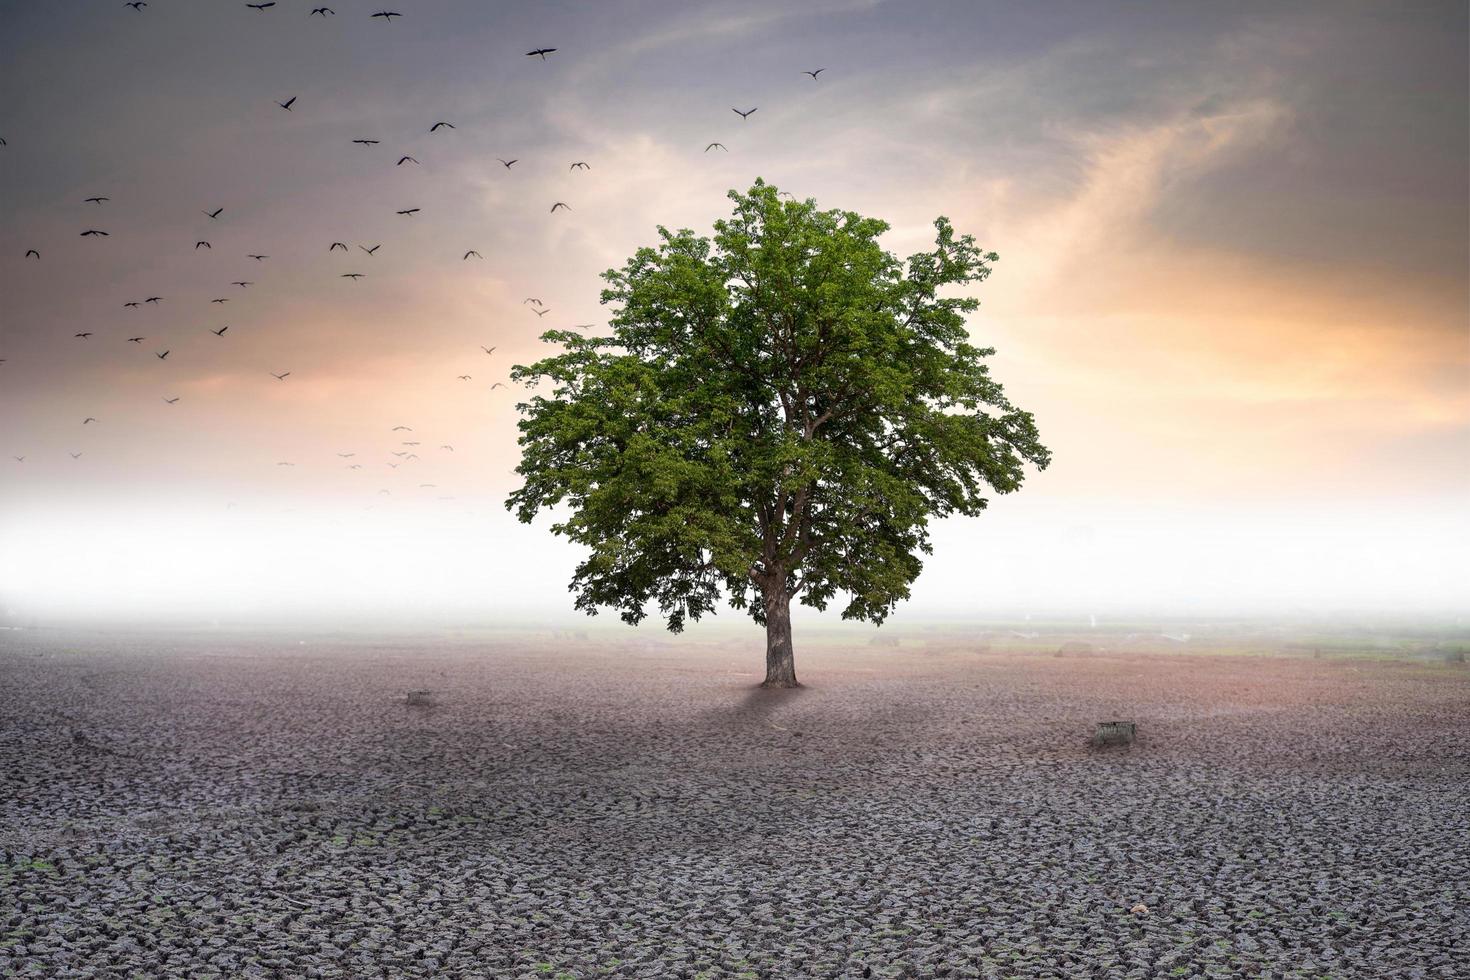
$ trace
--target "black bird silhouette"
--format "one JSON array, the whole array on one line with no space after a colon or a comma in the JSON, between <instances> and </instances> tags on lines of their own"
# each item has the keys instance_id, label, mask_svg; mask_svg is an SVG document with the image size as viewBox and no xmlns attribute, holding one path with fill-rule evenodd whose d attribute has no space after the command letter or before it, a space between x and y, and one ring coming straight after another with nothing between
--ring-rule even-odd
<instances>
[{"instance_id":1,"label":"black bird silhouette","mask_svg":"<svg viewBox=\"0 0 1470 980\"><path fill-rule=\"evenodd\" d=\"M348 250L346 244L339 242L333 242L329 247L329 252L335 249L339 248L344 251Z\"/></svg>"},{"instance_id":2,"label":"black bird silhouette","mask_svg":"<svg viewBox=\"0 0 1470 980\"><path fill-rule=\"evenodd\" d=\"M463 260L467 260L472 255L477 258L483 258L477 251L473 250L469 250L463 255Z\"/></svg>"},{"instance_id":3,"label":"black bird silhouette","mask_svg":"<svg viewBox=\"0 0 1470 980\"><path fill-rule=\"evenodd\" d=\"M212 212L206 211L200 212L205 214L213 219L217 219L224 209L221 207Z\"/></svg>"},{"instance_id":4,"label":"black bird silhouette","mask_svg":"<svg viewBox=\"0 0 1470 980\"><path fill-rule=\"evenodd\" d=\"M370 139L355 139L351 141L355 144L365 145L376 145L380 143L380 140Z\"/></svg>"},{"instance_id":5,"label":"black bird silhouette","mask_svg":"<svg viewBox=\"0 0 1470 980\"><path fill-rule=\"evenodd\" d=\"M396 165L396 166L400 166L407 162L411 162L418 166L419 162L415 158L405 155L400 158Z\"/></svg>"},{"instance_id":6,"label":"black bird silhouette","mask_svg":"<svg viewBox=\"0 0 1470 980\"><path fill-rule=\"evenodd\" d=\"M748 118L749 115L758 110L758 106L744 111L732 108L732 111L739 115L744 119Z\"/></svg>"},{"instance_id":7,"label":"black bird silhouette","mask_svg":"<svg viewBox=\"0 0 1470 980\"><path fill-rule=\"evenodd\" d=\"M314 8L309 16L321 15L325 17L329 15L335 15L336 12L330 8L326 7L317 7L319 8Z\"/></svg>"},{"instance_id":8,"label":"black bird silhouette","mask_svg":"<svg viewBox=\"0 0 1470 980\"><path fill-rule=\"evenodd\" d=\"M110 198L101 196L93 196L95 197L90 197L84 200L84 203L95 203L99 204L105 202L110 201Z\"/></svg>"},{"instance_id":9,"label":"black bird silhouette","mask_svg":"<svg viewBox=\"0 0 1470 980\"><path fill-rule=\"evenodd\" d=\"M422 209L419 208L412 208L408 209L400 210L396 212L397 214L411 216L417 213Z\"/></svg>"},{"instance_id":10,"label":"black bird silhouette","mask_svg":"<svg viewBox=\"0 0 1470 980\"><path fill-rule=\"evenodd\" d=\"M76 452L74 453L69 453L72 459L77 459L84 455L80 452Z\"/></svg>"},{"instance_id":11,"label":"black bird silhouette","mask_svg":"<svg viewBox=\"0 0 1470 980\"><path fill-rule=\"evenodd\" d=\"M123 5L133 8L137 11L141 12L141 8L148 5L146 0L131 0Z\"/></svg>"},{"instance_id":12,"label":"black bird silhouette","mask_svg":"<svg viewBox=\"0 0 1470 980\"><path fill-rule=\"evenodd\" d=\"M585 162L579 161L571 164L569 170L581 169L586 170L590 169L590 165Z\"/></svg>"},{"instance_id":13,"label":"black bird silhouette","mask_svg":"<svg viewBox=\"0 0 1470 980\"><path fill-rule=\"evenodd\" d=\"M497 346L485 347L481 344L481 349L488 355L492 354L496 350L498 345Z\"/></svg>"},{"instance_id":14,"label":"black bird silhouette","mask_svg":"<svg viewBox=\"0 0 1470 980\"><path fill-rule=\"evenodd\" d=\"M279 381L282 381L292 373L289 371L281 374L276 374L272 372L271 375Z\"/></svg>"},{"instance_id":15,"label":"black bird silhouette","mask_svg":"<svg viewBox=\"0 0 1470 980\"><path fill-rule=\"evenodd\" d=\"M366 274L350 273L348 274L342 274L340 277L353 279L354 281L363 277Z\"/></svg>"},{"instance_id":16,"label":"black bird silhouette","mask_svg":"<svg viewBox=\"0 0 1470 980\"><path fill-rule=\"evenodd\" d=\"M176 396L172 398L162 398L166 403L171 405L176 403L181 400L181 396Z\"/></svg>"},{"instance_id":17,"label":"black bird silhouette","mask_svg":"<svg viewBox=\"0 0 1470 980\"><path fill-rule=\"evenodd\" d=\"M372 18L383 18L386 22L391 24L391 19L395 17L401 17L402 13L391 11L382 11L372 15Z\"/></svg>"},{"instance_id":18,"label":"black bird silhouette","mask_svg":"<svg viewBox=\"0 0 1470 980\"><path fill-rule=\"evenodd\" d=\"M247 3L246 6L261 11L276 5L275 0L268 0L268 2L258 3Z\"/></svg>"},{"instance_id":19,"label":"black bird silhouette","mask_svg":"<svg viewBox=\"0 0 1470 980\"><path fill-rule=\"evenodd\" d=\"M97 421L96 417L88 417L84 419L82 424L85 425Z\"/></svg>"},{"instance_id":20,"label":"black bird silhouette","mask_svg":"<svg viewBox=\"0 0 1470 980\"><path fill-rule=\"evenodd\" d=\"M131 301L124 304L125 308L135 308L140 307L141 304L137 301Z\"/></svg>"},{"instance_id":21,"label":"black bird silhouette","mask_svg":"<svg viewBox=\"0 0 1470 980\"><path fill-rule=\"evenodd\" d=\"M532 311L532 312L539 317L541 317L551 312L549 309L536 309Z\"/></svg>"},{"instance_id":22,"label":"black bird silhouette","mask_svg":"<svg viewBox=\"0 0 1470 980\"><path fill-rule=\"evenodd\" d=\"M89 229L81 233L80 237L99 236L108 237L109 233L102 231L93 229Z\"/></svg>"},{"instance_id":23,"label":"black bird silhouette","mask_svg":"<svg viewBox=\"0 0 1470 980\"><path fill-rule=\"evenodd\" d=\"M160 302L162 297L157 296L147 297L144 302L157 304L156 303Z\"/></svg>"},{"instance_id":24,"label":"black bird silhouette","mask_svg":"<svg viewBox=\"0 0 1470 980\"><path fill-rule=\"evenodd\" d=\"M461 375L456 378L462 380L472 380L472 375Z\"/></svg>"},{"instance_id":25,"label":"black bird silhouette","mask_svg":"<svg viewBox=\"0 0 1470 980\"><path fill-rule=\"evenodd\" d=\"M729 151L721 142L712 142L706 145L705 152L707 152L717 147L727 152Z\"/></svg>"},{"instance_id":26,"label":"black bird silhouette","mask_svg":"<svg viewBox=\"0 0 1470 980\"><path fill-rule=\"evenodd\" d=\"M538 48L526 53L526 56L540 56L544 62L546 59L546 55L558 50L555 48Z\"/></svg>"},{"instance_id":27,"label":"black bird silhouette","mask_svg":"<svg viewBox=\"0 0 1470 980\"><path fill-rule=\"evenodd\" d=\"M374 255L377 250L381 248L381 244L378 244L369 249L360 245L358 247L369 255Z\"/></svg>"},{"instance_id":28,"label":"black bird silhouette","mask_svg":"<svg viewBox=\"0 0 1470 980\"><path fill-rule=\"evenodd\" d=\"M247 254L247 257L251 258L255 260L260 261L266 259L270 257L269 255L259 254Z\"/></svg>"},{"instance_id":29,"label":"black bird silhouette","mask_svg":"<svg viewBox=\"0 0 1470 980\"><path fill-rule=\"evenodd\" d=\"M194 249L197 250L201 247L207 248L212 250L212 245L207 241L197 241Z\"/></svg>"},{"instance_id":30,"label":"black bird silhouette","mask_svg":"<svg viewBox=\"0 0 1470 980\"><path fill-rule=\"evenodd\" d=\"M147 338L140 336L138 337L133 337L127 338L127 342L140 343Z\"/></svg>"},{"instance_id":31,"label":"black bird silhouette","mask_svg":"<svg viewBox=\"0 0 1470 980\"><path fill-rule=\"evenodd\" d=\"M254 284L252 281L236 281L231 283L240 287L244 288Z\"/></svg>"},{"instance_id":32,"label":"black bird silhouette","mask_svg":"<svg viewBox=\"0 0 1470 980\"><path fill-rule=\"evenodd\" d=\"M428 132L433 133L442 127L452 129L456 128L454 125L448 122L441 121L435 123Z\"/></svg>"},{"instance_id":33,"label":"black bird silhouette","mask_svg":"<svg viewBox=\"0 0 1470 980\"><path fill-rule=\"evenodd\" d=\"M803 73L808 75L815 80L819 74L826 70L825 68L820 68L813 71L804 71Z\"/></svg>"},{"instance_id":34,"label":"black bird silhouette","mask_svg":"<svg viewBox=\"0 0 1470 980\"><path fill-rule=\"evenodd\" d=\"M225 332L229 329L228 324L218 330L209 331L218 337L222 337Z\"/></svg>"},{"instance_id":35,"label":"black bird silhouette","mask_svg":"<svg viewBox=\"0 0 1470 980\"><path fill-rule=\"evenodd\" d=\"M210 301L213 304L221 304L225 303L229 301L227 298L215 298Z\"/></svg>"},{"instance_id":36,"label":"black bird silhouette","mask_svg":"<svg viewBox=\"0 0 1470 980\"><path fill-rule=\"evenodd\" d=\"M553 214L558 208L570 210L569 205L562 202L557 202L552 205L550 210Z\"/></svg>"},{"instance_id":37,"label":"black bird silhouette","mask_svg":"<svg viewBox=\"0 0 1470 980\"><path fill-rule=\"evenodd\" d=\"M33 256L39 260L40 258L40 254L37 250L33 249L28 249L26 252L24 257L29 257Z\"/></svg>"},{"instance_id":38,"label":"black bird silhouette","mask_svg":"<svg viewBox=\"0 0 1470 980\"><path fill-rule=\"evenodd\" d=\"M390 431L413 431L411 427L403 426L394 426Z\"/></svg>"},{"instance_id":39,"label":"black bird silhouette","mask_svg":"<svg viewBox=\"0 0 1470 980\"><path fill-rule=\"evenodd\" d=\"M160 353L156 353L156 357L161 360L166 359L170 352L170 350L166 350Z\"/></svg>"},{"instance_id":40,"label":"black bird silhouette","mask_svg":"<svg viewBox=\"0 0 1470 980\"><path fill-rule=\"evenodd\" d=\"M288 111L292 111L292 106L298 97L294 96L284 102L278 102L277 104L282 108Z\"/></svg>"},{"instance_id":41,"label":"black bird silhouette","mask_svg":"<svg viewBox=\"0 0 1470 980\"><path fill-rule=\"evenodd\" d=\"M504 383L497 382L490 386L490 390L493 390L497 388L505 387Z\"/></svg>"},{"instance_id":42,"label":"black bird silhouette","mask_svg":"<svg viewBox=\"0 0 1470 980\"><path fill-rule=\"evenodd\" d=\"M540 299L532 297L529 297L523 300L523 305L528 304L533 304L539 306L544 305Z\"/></svg>"},{"instance_id":43,"label":"black bird silhouette","mask_svg":"<svg viewBox=\"0 0 1470 980\"><path fill-rule=\"evenodd\" d=\"M512 159L508 161L497 157L498 162L501 162L507 169L511 168L514 163L518 162L518 158Z\"/></svg>"}]
</instances>

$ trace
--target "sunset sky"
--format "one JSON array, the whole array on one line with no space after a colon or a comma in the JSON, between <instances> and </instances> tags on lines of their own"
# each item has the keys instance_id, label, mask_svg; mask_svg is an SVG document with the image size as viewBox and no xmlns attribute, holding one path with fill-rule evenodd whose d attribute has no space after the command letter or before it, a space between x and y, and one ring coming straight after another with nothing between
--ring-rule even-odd
<instances>
[{"instance_id":1,"label":"sunset sky","mask_svg":"<svg viewBox=\"0 0 1470 980\"><path fill-rule=\"evenodd\" d=\"M1014 401L1033 412L1056 462L980 519L944 522L905 617L1033 612L1467 611L1462 555L1470 552L1470 74L1465 3L1281 3L655 2L284 0L261 12L233 0L151 0L139 12L112 0L8 5L0 48L0 418L0 611L237 617L369 611L466 616L573 615L565 588L577 553L502 509L517 457L510 366L541 354L540 330L606 321L598 275L654 239L656 224L704 231L757 176L805 198L889 220L888 248L904 256L927 245L938 214L1001 255L971 325ZM389 469L404 440L420 458Z\"/></svg>"}]
</instances>

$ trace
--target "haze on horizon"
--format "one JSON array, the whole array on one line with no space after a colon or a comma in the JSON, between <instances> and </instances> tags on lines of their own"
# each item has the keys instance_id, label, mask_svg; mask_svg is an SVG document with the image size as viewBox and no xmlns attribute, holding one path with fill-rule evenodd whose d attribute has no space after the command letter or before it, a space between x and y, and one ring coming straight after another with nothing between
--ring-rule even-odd
<instances>
[{"instance_id":1,"label":"haze on horizon","mask_svg":"<svg viewBox=\"0 0 1470 980\"><path fill-rule=\"evenodd\" d=\"M888 248L903 256L926 245L938 214L1001 255L971 327L1014 401L1032 411L1055 463L980 519L944 523L904 618L1034 610L1464 613L1463 558L1470 545L1470 68L1464 3L1241 5L818 2L530 4L508 10L462 0L415 3L388 26L355 0L337 0L335 18L307 18L309 5L152 1L139 13L115 3L33 4L9 11L0 47L0 138L0 614L266 617L283 613L580 617L564 589L576 556L541 524L521 527L501 504L514 485L516 391L489 387L540 353L542 329L605 321L598 275L654 239L656 224L705 232L729 208L724 193L762 178L803 198L889 220ZM421 460L389 470L399 425L413 426Z\"/></svg>"}]
</instances>

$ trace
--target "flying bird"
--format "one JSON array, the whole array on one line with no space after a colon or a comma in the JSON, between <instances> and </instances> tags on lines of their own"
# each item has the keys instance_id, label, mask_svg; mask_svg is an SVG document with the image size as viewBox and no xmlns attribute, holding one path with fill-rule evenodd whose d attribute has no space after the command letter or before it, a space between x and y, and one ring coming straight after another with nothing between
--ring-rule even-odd
<instances>
[{"instance_id":1,"label":"flying bird","mask_svg":"<svg viewBox=\"0 0 1470 980\"><path fill-rule=\"evenodd\" d=\"M410 454L406 450L404 451L390 451L391 454L397 457L404 457Z\"/></svg>"},{"instance_id":2,"label":"flying bird","mask_svg":"<svg viewBox=\"0 0 1470 980\"><path fill-rule=\"evenodd\" d=\"M758 106L744 111L732 108L732 111L741 116L742 119L747 119L749 115L758 110Z\"/></svg>"},{"instance_id":3,"label":"flying bird","mask_svg":"<svg viewBox=\"0 0 1470 980\"><path fill-rule=\"evenodd\" d=\"M272 372L271 375L279 381L283 381L286 377L290 376L291 372L290 371L280 374L276 374Z\"/></svg>"},{"instance_id":4,"label":"flying bird","mask_svg":"<svg viewBox=\"0 0 1470 980\"><path fill-rule=\"evenodd\" d=\"M433 133L442 127L452 129L456 128L454 125L448 122L441 121L435 123L428 132Z\"/></svg>"},{"instance_id":5,"label":"flying bird","mask_svg":"<svg viewBox=\"0 0 1470 980\"><path fill-rule=\"evenodd\" d=\"M441 450L454 451L454 446L445 444L439 447Z\"/></svg>"},{"instance_id":6,"label":"flying bird","mask_svg":"<svg viewBox=\"0 0 1470 980\"><path fill-rule=\"evenodd\" d=\"M399 160L395 166L400 166L407 162L411 162L418 166L419 161L412 157L404 154Z\"/></svg>"},{"instance_id":7,"label":"flying bird","mask_svg":"<svg viewBox=\"0 0 1470 980\"><path fill-rule=\"evenodd\" d=\"M146 339L146 337L138 336L140 337L133 337L127 338L127 342L140 343Z\"/></svg>"},{"instance_id":8,"label":"flying bird","mask_svg":"<svg viewBox=\"0 0 1470 980\"><path fill-rule=\"evenodd\" d=\"M84 419L82 424L85 425L97 421L96 417L88 417Z\"/></svg>"},{"instance_id":9,"label":"flying bird","mask_svg":"<svg viewBox=\"0 0 1470 980\"><path fill-rule=\"evenodd\" d=\"M574 170L579 169L586 170L590 170L590 165L582 161L578 161L570 164L569 170Z\"/></svg>"},{"instance_id":10,"label":"flying bird","mask_svg":"<svg viewBox=\"0 0 1470 980\"><path fill-rule=\"evenodd\" d=\"M472 376L468 375L461 375L456 377L460 380L472 380Z\"/></svg>"},{"instance_id":11,"label":"flying bird","mask_svg":"<svg viewBox=\"0 0 1470 980\"><path fill-rule=\"evenodd\" d=\"M141 8L148 5L146 0L130 0L130 2L126 2L124 5L132 8L136 11L141 12Z\"/></svg>"},{"instance_id":12,"label":"flying bird","mask_svg":"<svg viewBox=\"0 0 1470 980\"><path fill-rule=\"evenodd\" d=\"M706 145L705 151L706 153L715 148L718 148L727 152L729 151L721 142L712 142Z\"/></svg>"},{"instance_id":13,"label":"flying bird","mask_svg":"<svg viewBox=\"0 0 1470 980\"><path fill-rule=\"evenodd\" d=\"M324 18L329 15L335 15L336 12L330 8L326 7L320 7L312 9L310 16L322 15Z\"/></svg>"},{"instance_id":14,"label":"flying bird","mask_svg":"<svg viewBox=\"0 0 1470 980\"><path fill-rule=\"evenodd\" d=\"M176 403L180 401L181 396L176 396L172 398L165 397L163 399L166 403L171 405Z\"/></svg>"},{"instance_id":15,"label":"flying bird","mask_svg":"<svg viewBox=\"0 0 1470 980\"><path fill-rule=\"evenodd\" d=\"M34 256L38 261L40 258L40 254L37 250L33 249L28 249L26 252L24 257L30 257Z\"/></svg>"},{"instance_id":16,"label":"flying bird","mask_svg":"<svg viewBox=\"0 0 1470 980\"><path fill-rule=\"evenodd\" d=\"M487 355L491 355L498 348L495 346L489 347L485 347L481 344L481 348Z\"/></svg>"},{"instance_id":17,"label":"flying bird","mask_svg":"<svg viewBox=\"0 0 1470 980\"><path fill-rule=\"evenodd\" d=\"M212 250L212 245L207 241L197 241L194 247L195 251L202 247Z\"/></svg>"},{"instance_id":18,"label":"flying bird","mask_svg":"<svg viewBox=\"0 0 1470 980\"><path fill-rule=\"evenodd\" d=\"M297 99L297 96L293 96L285 102L278 102L277 104L282 108L288 111L292 111L292 106Z\"/></svg>"},{"instance_id":19,"label":"flying bird","mask_svg":"<svg viewBox=\"0 0 1470 980\"><path fill-rule=\"evenodd\" d=\"M370 256L374 255L377 250L382 247L380 243L370 248L359 245L358 247Z\"/></svg>"},{"instance_id":20,"label":"flying bird","mask_svg":"<svg viewBox=\"0 0 1470 980\"><path fill-rule=\"evenodd\" d=\"M86 339L94 335L90 332L81 332L74 334L74 338Z\"/></svg>"},{"instance_id":21,"label":"flying bird","mask_svg":"<svg viewBox=\"0 0 1470 980\"><path fill-rule=\"evenodd\" d=\"M539 317L542 317L551 311L548 309L536 309L531 311Z\"/></svg>"},{"instance_id":22,"label":"flying bird","mask_svg":"<svg viewBox=\"0 0 1470 980\"><path fill-rule=\"evenodd\" d=\"M161 360L165 360L171 351L167 349L160 353L156 353L156 357Z\"/></svg>"},{"instance_id":23,"label":"flying bird","mask_svg":"<svg viewBox=\"0 0 1470 980\"><path fill-rule=\"evenodd\" d=\"M467 260L472 255L477 258L483 258L477 251L473 250L469 250L463 255L463 260Z\"/></svg>"},{"instance_id":24,"label":"flying bird","mask_svg":"<svg viewBox=\"0 0 1470 980\"><path fill-rule=\"evenodd\" d=\"M808 75L814 80L816 80L819 74L826 70L825 68L820 68L813 71L804 71L803 73Z\"/></svg>"},{"instance_id":25,"label":"flying bird","mask_svg":"<svg viewBox=\"0 0 1470 980\"><path fill-rule=\"evenodd\" d=\"M376 145L380 143L380 140L370 139L355 139L351 141L355 144L365 145Z\"/></svg>"},{"instance_id":26,"label":"flying bird","mask_svg":"<svg viewBox=\"0 0 1470 980\"><path fill-rule=\"evenodd\" d=\"M411 427L403 426L394 426L390 431L413 431Z\"/></svg>"},{"instance_id":27,"label":"flying bird","mask_svg":"<svg viewBox=\"0 0 1470 980\"><path fill-rule=\"evenodd\" d=\"M405 441L400 444L407 446L417 446L421 444L416 441ZM414 454L410 453L409 455L411 456Z\"/></svg>"},{"instance_id":28,"label":"flying bird","mask_svg":"<svg viewBox=\"0 0 1470 980\"><path fill-rule=\"evenodd\" d=\"M537 298L529 297L523 300L523 305L528 303L533 304L538 306L542 306L543 304L541 300Z\"/></svg>"},{"instance_id":29,"label":"flying bird","mask_svg":"<svg viewBox=\"0 0 1470 980\"><path fill-rule=\"evenodd\" d=\"M235 281L230 284L232 284L244 288L254 284L252 281Z\"/></svg>"},{"instance_id":30,"label":"flying bird","mask_svg":"<svg viewBox=\"0 0 1470 980\"><path fill-rule=\"evenodd\" d=\"M363 278L366 274L354 273L349 273L347 274L341 274L340 277L353 279L355 281L358 279Z\"/></svg>"},{"instance_id":31,"label":"flying bird","mask_svg":"<svg viewBox=\"0 0 1470 980\"><path fill-rule=\"evenodd\" d=\"M109 233L102 231L93 229L89 229L81 233L80 237L98 236L109 237Z\"/></svg>"},{"instance_id":32,"label":"flying bird","mask_svg":"<svg viewBox=\"0 0 1470 980\"><path fill-rule=\"evenodd\" d=\"M247 254L247 257L251 258L254 260L260 261L266 259L270 257L269 255L259 254Z\"/></svg>"},{"instance_id":33,"label":"flying bird","mask_svg":"<svg viewBox=\"0 0 1470 980\"><path fill-rule=\"evenodd\" d=\"M95 197L90 197L84 200L84 203L95 203L99 204L105 202L110 201L110 198L102 196L93 196Z\"/></svg>"},{"instance_id":34,"label":"flying bird","mask_svg":"<svg viewBox=\"0 0 1470 980\"><path fill-rule=\"evenodd\" d=\"M547 60L545 56L558 50L555 48L538 48L526 53L526 56L540 56L543 61Z\"/></svg>"},{"instance_id":35,"label":"flying bird","mask_svg":"<svg viewBox=\"0 0 1470 980\"><path fill-rule=\"evenodd\" d=\"M514 163L518 162L518 158L512 159L508 161L501 158L497 158L498 162L501 162L507 169L511 168Z\"/></svg>"},{"instance_id":36,"label":"flying bird","mask_svg":"<svg viewBox=\"0 0 1470 980\"><path fill-rule=\"evenodd\" d=\"M490 390L493 390L497 388L505 387L504 383L498 382L491 385Z\"/></svg>"},{"instance_id":37,"label":"flying bird","mask_svg":"<svg viewBox=\"0 0 1470 980\"><path fill-rule=\"evenodd\" d=\"M222 337L225 332L229 329L228 324L218 330L209 331L218 337Z\"/></svg>"},{"instance_id":38,"label":"flying bird","mask_svg":"<svg viewBox=\"0 0 1470 980\"><path fill-rule=\"evenodd\" d=\"M201 212L213 219L217 219L224 209L221 207L212 212L206 211Z\"/></svg>"},{"instance_id":39,"label":"flying bird","mask_svg":"<svg viewBox=\"0 0 1470 980\"><path fill-rule=\"evenodd\" d=\"M24 456L14 456L12 457L15 461L23 463L27 457Z\"/></svg>"},{"instance_id":40,"label":"flying bird","mask_svg":"<svg viewBox=\"0 0 1470 980\"><path fill-rule=\"evenodd\" d=\"M349 464L346 468L354 470L361 469L361 464Z\"/></svg>"},{"instance_id":41,"label":"flying bird","mask_svg":"<svg viewBox=\"0 0 1470 980\"><path fill-rule=\"evenodd\" d=\"M550 212L555 213L558 208L570 210L570 206L562 202L557 202L552 205Z\"/></svg>"},{"instance_id":42,"label":"flying bird","mask_svg":"<svg viewBox=\"0 0 1470 980\"><path fill-rule=\"evenodd\" d=\"M124 307L127 308L139 308L141 304L137 301L125 302Z\"/></svg>"},{"instance_id":43,"label":"flying bird","mask_svg":"<svg viewBox=\"0 0 1470 980\"><path fill-rule=\"evenodd\" d=\"M228 302L228 298L215 298L210 301L213 304L222 304Z\"/></svg>"},{"instance_id":44,"label":"flying bird","mask_svg":"<svg viewBox=\"0 0 1470 980\"><path fill-rule=\"evenodd\" d=\"M412 216L420 211L420 208L411 208L409 209L400 210L395 213L401 215Z\"/></svg>"},{"instance_id":45,"label":"flying bird","mask_svg":"<svg viewBox=\"0 0 1470 980\"><path fill-rule=\"evenodd\" d=\"M333 242L329 247L329 252L339 248L344 251L348 251L347 247L344 243L338 242Z\"/></svg>"},{"instance_id":46,"label":"flying bird","mask_svg":"<svg viewBox=\"0 0 1470 980\"><path fill-rule=\"evenodd\" d=\"M158 296L153 296L145 299L144 303L151 303L155 304L160 302L162 297Z\"/></svg>"},{"instance_id":47,"label":"flying bird","mask_svg":"<svg viewBox=\"0 0 1470 980\"><path fill-rule=\"evenodd\" d=\"M84 455L80 452L69 453L72 459L77 459Z\"/></svg>"},{"instance_id":48,"label":"flying bird","mask_svg":"<svg viewBox=\"0 0 1470 980\"><path fill-rule=\"evenodd\" d=\"M372 18L383 18L386 23L391 23L391 18L398 17L404 16L401 13L392 11L381 11L372 15Z\"/></svg>"},{"instance_id":49,"label":"flying bird","mask_svg":"<svg viewBox=\"0 0 1470 980\"><path fill-rule=\"evenodd\" d=\"M341 458L351 458L355 456L355 453L336 453Z\"/></svg>"},{"instance_id":50,"label":"flying bird","mask_svg":"<svg viewBox=\"0 0 1470 980\"><path fill-rule=\"evenodd\" d=\"M259 11L263 11L268 8L272 7L276 5L276 0L267 0L267 2L259 3L246 3L246 6Z\"/></svg>"}]
</instances>

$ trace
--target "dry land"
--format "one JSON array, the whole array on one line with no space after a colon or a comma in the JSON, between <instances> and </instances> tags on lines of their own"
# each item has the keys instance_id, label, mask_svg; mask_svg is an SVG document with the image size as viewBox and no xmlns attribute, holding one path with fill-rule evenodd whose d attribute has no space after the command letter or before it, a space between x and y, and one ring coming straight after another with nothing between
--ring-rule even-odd
<instances>
[{"instance_id":1,"label":"dry land","mask_svg":"<svg viewBox=\"0 0 1470 980\"><path fill-rule=\"evenodd\" d=\"M443 634L378 641L320 635L7 630L0 640L0 976L93 977L1190 977L1461 977L1470 975L1470 673L1448 657L1389 656L1312 639L1246 647L1123 635L1088 642L1019 630L983 635L955 629L891 646L829 639L804 645L798 627L799 692L757 691L758 637L648 641L645 634ZM1094 750L1087 742L1096 721L1136 720L1140 739L1129 749Z\"/></svg>"}]
</instances>

